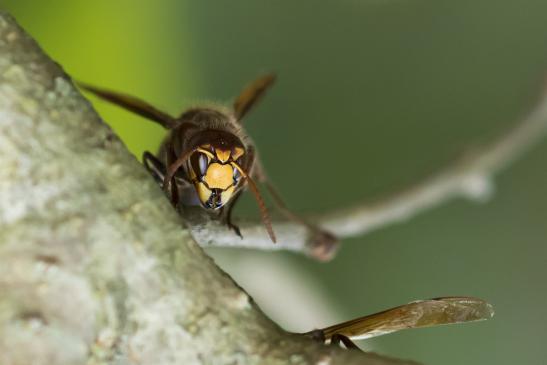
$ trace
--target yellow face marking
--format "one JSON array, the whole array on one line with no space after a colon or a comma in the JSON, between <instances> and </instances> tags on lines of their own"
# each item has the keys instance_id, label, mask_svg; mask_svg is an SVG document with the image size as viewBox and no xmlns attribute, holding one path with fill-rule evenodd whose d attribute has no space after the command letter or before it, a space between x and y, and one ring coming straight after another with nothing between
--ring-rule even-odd
<instances>
[{"instance_id":1,"label":"yellow face marking","mask_svg":"<svg viewBox=\"0 0 547 365\"><path fill-rule=\"evenodd\" d=\"M236 160L244 154L244 149L239 147L235 147L233 152L232 155L233 160Z\"/></svg>"},{"instance_id":2,"label":"yellow face marking","mask_svg":"<svg viewBox=\"0 0 547 365\"><path fill-rule=\"evenodd\" d=\"M221 201L224 205L225 204L230 200L233 195L235 188L236 187L232 186L231 187L227 189L221 193Z\"/></svg>"},{"instance_id":3,"label":"yellow face marking","mask_svg":"<svg viewBox=\"0 0 547 365\"><path fill-rule=\"evenodd\" d=\"M195 150L204 154L210 159L211 159L215 158L214 154L207 149L204 149L203 147L199 147Z\"/></svg>"},{"instance_id":4,"label":"yellow face marking","mask_svg":"<svg viewBox=\"0 0 547 365\"><path fill-rule=\"evenodd\" d=\"M207 202L210 197L212 193L203 183L199 182L200 183L196 183L195 186L198 196L201 202L204 204Z\"/></svg>"},{"instance_id":5,"label":"yellow face marking","mask_svg":"<svg viewBox=\"0 0 547 365\"><path fill-rule=\"evenodd\" d=\"M224 190L228 188L233 182L233 167L230 165L222 165L218 163L211 163L208 168L206 174L203 179L212 190L216 188Z\"/></svg>"},{"instance_id":6,"label":"yellow face marking","mask_svg":"<svg viewBox=\"0 0 547 365\"><path fill-rule=\"evenodd\" d=\"M226 150L216 149L216 155L218 159L219 160L223 163L227 162L229 160L231 153L231 151L230 150Z\"/></svg>"}]
</instances>

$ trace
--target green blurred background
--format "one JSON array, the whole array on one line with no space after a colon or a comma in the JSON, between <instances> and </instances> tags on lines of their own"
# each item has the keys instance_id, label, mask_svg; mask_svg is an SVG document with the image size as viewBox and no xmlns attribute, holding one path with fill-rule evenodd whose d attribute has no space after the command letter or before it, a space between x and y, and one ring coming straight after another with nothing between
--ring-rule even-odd
<instances>
[{"instance_id":1,"label":"green blurred background","mask_svg":"<svg viewBox=\"0 0 547 365\"><path fill-rule=\"evenodd\" d=\"M547 65L547 2L540 0L472 0L448 1L430 0L230 1L48 1L0 0L1 7L7 9L73 77L137 95L174 114L201 100L230 101L247 82L264 72L274 71L280 76L274 89L246 121L269 173L291 206L301 212L318 212L394 193L421 179L506 130L528 110L542 85ZM547 333L547 247L547 172L545 161L547 143L541 144L498 176L494 198L482 206L458 199L408 221L345 242L335 261L321 264L293 254L244 251L210 250L220 264L257 298L269 314L289 329L302 331L415 300L446 295L467 295L483 297L495 305L496 317L488 322L402 332L359 343L362 347L393 356L435 364L544 364ZM138 157L144 149L155 151L164 133L160 127L94 99L96 107ZM241 216L257 216L249 198L237 213ZM351 175L351 190L339 179Z\"/></svg>"}]
</instances>

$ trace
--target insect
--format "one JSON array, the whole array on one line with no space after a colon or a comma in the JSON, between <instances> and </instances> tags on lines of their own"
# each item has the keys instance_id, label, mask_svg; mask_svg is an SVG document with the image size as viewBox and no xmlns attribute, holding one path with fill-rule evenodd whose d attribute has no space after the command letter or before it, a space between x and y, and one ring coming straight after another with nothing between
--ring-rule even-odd
<instances>
[{"instance_id":1,"label":"insect","mask_svg":"<svg viewBox=\"0 0 547 365\"><path fill-rule=\"evenodd\" d=\"M304 335L324 343L330 343L336 345L342 343L347 348L358 348L351 340L365 339L405 329L418 328L483 320L491 318L493 314L492 306L483 300L470 297L443 297L427 300L417 301L383 311L378 313L355 319L325 328L304 333Z\"/></svg>"},{"instance_id":2,"label":"insect","mask_svg":"<svg viewBox=\"0 0 547 365\"><path fill-rule=\"evenodd\" d=\"M263 199L257 186L257 182L264 183L267 187L281 211L290 218L311 226L289 211L266 177L252 141L244 131L242 121L276 79L272 73L259 78L246 87L236 99L231 108L217 106L211 107L199 107L188 109L178 117L174 117L135 97L81 83L78 84L84 89L103 99L160 124L169 131L160 148L157 157L147 151L143 155L143 162L146 168L161 185L168 195L173 205L199 205L211 212L215 212L227 226L241 236L240 230L232 221L232 211L242 192L248 187L254 196L260 210L262 221L272 241L276 241L269 214ZM313 227L317 232L321 229Z\"/></svg>"}]
</instances>

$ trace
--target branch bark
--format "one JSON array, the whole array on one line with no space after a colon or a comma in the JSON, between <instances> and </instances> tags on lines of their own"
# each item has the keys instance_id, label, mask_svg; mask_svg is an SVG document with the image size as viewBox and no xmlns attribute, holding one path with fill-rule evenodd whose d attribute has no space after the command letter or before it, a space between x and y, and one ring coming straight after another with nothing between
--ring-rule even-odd
<instances>
[{"instance_id":1,"label":"branch bark","mask_svg":"<svg viewBox=\"0 0 547 365\"><path fill-rule=\"evenodd\" d=\"M493 181L495 174L508 166L530 148L541 141L547 131L547 93L544 92L533 110L512 129L488 145L461 159L451 166L405 191L375 202L362 201L354 206L310 217L310 221L330 232L339 239L360 236L382 227L405 221L426 210L431 209L454 198L463 197L476 201L483 201L489 198L493 191ZM278 236L278 245L272 245L264 233L260 221L247 221L240 224L243 239L226 233L226 229L217 222L207 218L204 214L195 210L183 212L187 219L192 222L192 233L196 240L203 246L240 247L268 250L284 249L305 254L319 260L329 260L335 255L337 248L336 242L318 239L311 230L296 223L285 220L274 221L273 225Z\"/></svg>"},{"instance_id":2,"label":"branch bark","mask_svg":"<svg viewBox=\"0 0 547 365\"><path fill-rule=\"evenodd\" d=\"M0 12L0 363L13 365L42 364L342 364L402 364L407 362L321 345L302 336L285 332L264 315L249 296L218 268L193 240L158 187L142 167L75 89L60 67L46 57L33 40L29 38L8 14Z\"/></svg>"}]
</instances>

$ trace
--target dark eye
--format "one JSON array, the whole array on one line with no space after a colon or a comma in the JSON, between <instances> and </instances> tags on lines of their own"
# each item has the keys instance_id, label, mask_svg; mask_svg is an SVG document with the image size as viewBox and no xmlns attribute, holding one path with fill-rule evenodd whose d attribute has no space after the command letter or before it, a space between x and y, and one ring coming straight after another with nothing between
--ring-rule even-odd
<instances>
[{"instance_id":1,"label":"dark eye","mask_svg":"<svg viewBox=\"0 0 547 365\"><path fill-rule=\"evenodd\" d=\"M233 170L233 177L234 181L238 181L241 175L238 169L234 167Z\"/></svg>"},{"instance_id":2,"label":"dark eye","mask_svg":"<svg viewBox=\"0 0 547 365\"><path fill-rule=\"evenodd\" d=\"M190 161L193 172L197 177L201 177L205 175L207 171L208 167L209 159L205 154L200 153L196 153L191 156Z\"/></svg>"},{"instance_id":3,"label":"dark eye","mask_svg":"<svg viewBox=\"0 0 547 365\"><path fill-rule=\"evenodd\" d=\"M200 174L203 175L206 173L208 165L208 159L206 155L200 153L198 161L199 169Z\"/></svg>"}]
</instances>

